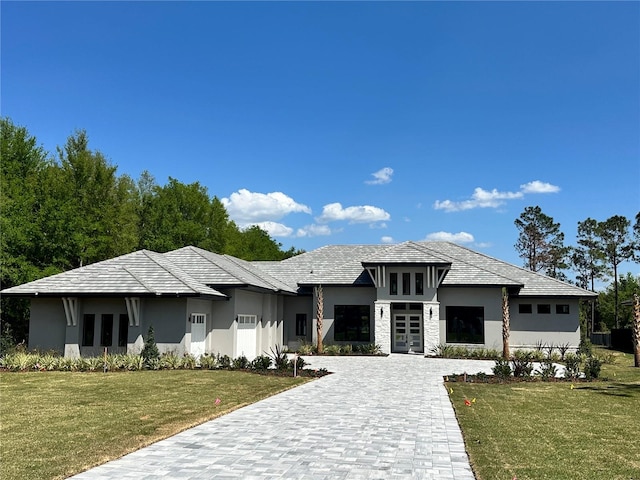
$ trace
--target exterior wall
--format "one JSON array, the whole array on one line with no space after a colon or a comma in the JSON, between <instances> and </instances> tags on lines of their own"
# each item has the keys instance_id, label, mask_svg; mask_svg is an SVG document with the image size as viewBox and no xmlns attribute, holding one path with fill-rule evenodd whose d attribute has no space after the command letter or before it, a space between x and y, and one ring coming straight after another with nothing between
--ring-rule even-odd
<instances>
[{"instance_id":1,"label":"exterior wall","mask_svg":"<svg viewBox=\"0 0 640 480\"><path fill-rule=\"evenodd\" d=\"M371 309L370 314L370 327L371 337L369 343L375 342L375 314L374 309L376 298L376 289L372 287L337 287L323 286L324 302L323 329L323 344L330 344L336 343L341 344L358 342L336 342L334 339L334 319L335 305L370 305ZM312 343L317 344L317 303L314 296L313 304Z\"/></svg>"},{"instance_id":2,"label":"exterior wall","mask_svg":"<svg viewBox=\"0 0 640 480\"><path fill-rule=\"evenodd\" d=\"M374 309L374 343L380 346L380 352L387 354L391 353L391 302L383 300L384 301L376 301Z\"/></svg>"},{"instance_id":3,"label":"exterior wall","mask_svg":"<svg viewBox=\"0 0 640 480\"><path fill-rule=\"evenodd\" d=\"M126 353L126 347L118 347L119 323L119 316L122 314L127 314L126 304L123 298L79 298L78 319L78 340L80 347L80 354L83 356L95 356L102 355L105 347L101 345L101 338L102 314L113 314L113 320L112 345L106 346L108 353ZM91 314L95 315L94 331L94 340L92 346L88 346L82 345L82 337L84 318L85 314Z\"/></svg>"},{"instance_id":4,"label":"exterior wall","mask_svg":"<svg viewBox=\"0 0 640 480\"><path fill-rule=\"evenodd\" d=\"M233 358L235 341L235 303L233 299L226 301L216 301L212 303L211 326L211 330L207 337L209 342L208 347L208 351L213 354L227 355ZM235 295L235 291L224 291L228 296Z\"/></svg>"},{"instance_id":5,"label":"exterior wall","mask_svg":"<svg viewBox=\"0 0 640 480\"><path fill-rule=\"evenodd\" d=\"M427 269L424 267L402 266L387 266L385 269L385 282L383 286L376 289L377 299L381 301L400 302L414 302L437 301L437 292L436 288L427 288L426 281ZM424 287L424 293L421 295L416 295L415 290L415 273L423 273ZM402 273L411 273L410 290L410 295L403 295L402 290ZM391 295L390 290L391 286L390 273L397 273L398 277L398 295Z\"/></svg>"},{"instance_id":6,"label":"exterior wall","mask_svg":"<svg viewBox=\"0 0 640 480\"><path fill-rule=\"evenodd\" d=\"M486 288L470 288L440 287L438 294L438 299L440 300L439 315L440 333L439 337L442 344L446 343L446 306L471 306L484 307L484 344L463 344L455 343L455 345L466 345L470 347L502 348L502 320L501 299L502 291L500 287Z\"/></svg>"},{"instance_id":7,"label":"exterior wall","mask_svg":"<svg viewBox=\"0 0 640 480\"><path fill-rule=\"evenodd\" d=\"M188 320L187 309L187 298L164 298L156 299L148 298L142 300L141 308L142 316L140 323L141 329L141 334L146 338L148 332L149 326L153 325L155 340L160 353L171 352L181 356L189 351L186 348L186 336ZM124 300L121 301L124 306Z\"/></svg>"},{"instance_id":8,"label":"exterior wall","mask_svg":"<svg viewBox=\"0 0 640 480\"><path fill-rule=\"evenodd\" d=\"M256 332L256 341L255 348L257 352L258 350L261 336L265 334L265 330L267 330L266 335L269 336L269 331L268 326L261 326L262 321L264 321L263 314L263 310L262 294L240 290L235 290L233 294L232 302L234 302L234 321L232 327L233 332L232 351L231 357L235 358L241 355L237 350L237 323L235 319L237 315L256 315L258 320L258 332Z\"/></svg>"},{"instance_id":9,"label":"exterior wall","mask_svg":"<svg viewBox=\"0 0 640 480\"><path fill-rule=\"evenodd\" d=\"M304 342L311 342L315 334L312 333L312 329L315 328L313 319L314 313L314 300L312 296L299 296L295 297L283 297L283 339L284 345L288 346L289 350L295 350ZM307 314L307 334L304 338L296 336L296 314Z\"/></svg>"},{"instance_id":10,"label":"exterior wall","mask_svg":"<svg viewBox=\"0 0 640 480\"><path fill-rule=\"evenodd\" d=\"M510 323L511 327L510 342L510 348L535 348L538 343L561 345L569 344L570 348L574 349L578 347L580 340L579 306L577 299L557 298L519 298L511 298L510 305ZM549 304L552 312L548 314L537 314L537 304ZM532 304L532 314L519 314L519 304ZM569 314L556 314L556 308L557 304L569 306Z\"/></svg>"},{"instance_id":11,"label":"exterior wall","mask_svg":"<svg viewBox=\"0 0 640 480\"><path fill-rule=\"evenodd\" d=\"M64 353L66 333L67 328L75 330L76 340L76 346L78 343L78 326L72 327L67 327L65 313L62 301L60 298L31 299L29 330L29 340L28 345L29 349L36 349L42 351L55 351L61 354Z\"/></svg>"}]
</instances>

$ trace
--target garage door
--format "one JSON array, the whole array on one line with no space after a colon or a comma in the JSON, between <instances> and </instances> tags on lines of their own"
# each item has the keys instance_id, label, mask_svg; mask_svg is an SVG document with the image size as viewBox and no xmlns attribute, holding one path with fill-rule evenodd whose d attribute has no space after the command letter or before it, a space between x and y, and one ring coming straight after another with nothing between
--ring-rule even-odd
<instances>
[{"instance_id":1,"label":"garage door","mask_svg":"<svg viewBox=\"0 0 640 480\"><path fill-rule=\"evenodd\" d=\"M243 355L247 357L247 359L252 360L256 357L256 342L257 320L257 315L238 315L237 334L236 355L239 356Z\"/></svg>"}]
</instances>

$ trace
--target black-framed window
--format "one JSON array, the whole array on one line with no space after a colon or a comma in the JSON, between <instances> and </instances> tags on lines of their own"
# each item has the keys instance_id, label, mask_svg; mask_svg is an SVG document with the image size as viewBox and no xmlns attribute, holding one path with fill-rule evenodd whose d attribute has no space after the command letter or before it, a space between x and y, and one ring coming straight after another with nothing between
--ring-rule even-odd
<instances>
[{"instance_id":1,"label":"black-framed window","mask_svg":"<svg viewBox=\"0 0 640 480\"><path fill-rule=\"evenodd\" d=\"M410 295L410 283L411 285L410 278L410 273L406 272L402 274L402 289L403 295Z\"/></svg>"},{"instance_id":2,"label":"black-framed window","mask_svg":"<svg viewBox=\"0 0 640 480\"><path fill-rule=\"evenodd\" d=\"M532 304L519 304L518 310L520 314L532 314Z\"/></svg>"},{"instance_id":3,"label":"black-framed window","mask_svg":"<svg viewBox=\"0 0 640 480\"><path fill-rule=\"evenodd\" d=\"M398 293L398 274L394 272L395 273L390 273L390 295L397 295Z\"/></svg>"},{"instance_id":4,"label":"black-framed window","mask_svg":"<svg viewBox=\"0 0 640 480\"><path fill-rule=\"evenodd\" d=\"M568 304L556 304L556 314L568 314L570 313L570 309Z\"/></svg>"},{"instance_id":5,"label":"black-framed window","mask_svg":"<svg viewBox=\"0 0 640 480\"><path fill-rule=\"evenodd\" d=\"M415 291L416 295L423 295L424 293L424 277L422 272L419 272L415 273Z\"/></svg>"},{"instance_id":6,"label":"black-framed window","mask_svg":"<svg viewBox=\"0 0 640 480\"><path fill-rule=\"evenodd\" d=\"M296 314L296 336L301 337L306 337L307 333L307 314L303 313L300 313Z\"/></svg>"},{"instance_id":7,"label":"black-framed window","mask_svg":"<svg viewBox=\"0 0 640 480\"><path fill-rule=\"evenodd\" d=\"M538 304L537 307L537 313L540 314L550 314L551 312L551 305L549 304Z\"/></svg>"},{"instance_id":8,"label":"black-framed window","mask_svg":"<svg viewBox=\"0 0 640 480\"><path fill-rule=\"evenodd\" d=\"M126 347L128 342L128 335L129 319L127 314L120 314L119 318L118 341L118 347Z\"/></svg>"},{"instance_id":9,"label":"black-framed window","mask_svg":"<svg viewBox=\"0 0 640 480\"><path fill-rule=\"evenodd\" d=\"M100 345L104 347L105 346L112 346L113 342L113 314L102 314L101 317Z\"/></svg>"},{"instance_id":10,"label":"black-framed window","mask_svg":"<svg viewBox=\"0 0 640 480\"><path fill-rule=\"evenodd\" d=\"M95 314L84 314L83 319L82 342L82 346L94 346L95 319Z\"/></svg>"},{"instance_id":11,"label":"black-framed window","mask_svg":"<svg viewBox=\"0 0 640 480\"><path fill-rule=\"evenodd\" d=\"M370 305L335 305L334 310L334 341L347 341L370 342L371 338L370 317Z\"/></svg>"},{"instance_id":12,"label":"black-framed window","mask_svg":"<svg viewBox=\"0 0 640 480\"><path fill-rule=\"evenodd\" d=\"M484 307L478 306L446 306L446 343L484 344Z\"/></svg>"}]
</instances>

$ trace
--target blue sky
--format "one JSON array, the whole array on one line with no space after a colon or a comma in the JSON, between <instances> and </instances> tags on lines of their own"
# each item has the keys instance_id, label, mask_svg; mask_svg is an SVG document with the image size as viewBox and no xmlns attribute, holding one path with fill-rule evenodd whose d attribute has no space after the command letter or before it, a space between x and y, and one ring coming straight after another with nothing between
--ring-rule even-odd
<instances>
[{"instance_id":1,"label":"blue sky","mask_svg":"<svg viewBox=\"0 0 640 480\"><path fill-rule=\"evenodd\" d=\"M518 233L513 222L527 206L537 206L560 223L568 244L574 244L577 223L589 217L601 220L620 214L632 219L640 208L640 2L230 2L2 2L1 7L1 114L26 127L52 153L76 129L86 129L92 148L105 154L121 173L137 178L146 169L163 185L170 176L186 183L198 181L224 202L232 218L240 225L260 224L286 248L313 249L326 244L377 243L447 238L520 266L514 247ZM638 274L637 264L626 267Z\"/></svg>"}]
</instances>

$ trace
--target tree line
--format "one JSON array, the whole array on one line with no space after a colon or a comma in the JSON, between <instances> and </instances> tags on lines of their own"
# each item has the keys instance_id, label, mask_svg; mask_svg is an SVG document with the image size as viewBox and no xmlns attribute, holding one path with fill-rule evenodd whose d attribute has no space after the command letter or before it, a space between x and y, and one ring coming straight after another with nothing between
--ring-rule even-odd
<instances>
[{"instance_id":1,"label":"tree line","mask_svg":"<svg viewBox=\"0 0 640 480\"><path fill-rule=\"evenodd\" d=\"M198 183L185 184L171 177L165 185L159 185L149 172L144 171L136 181L128 175L119 175L116 166L111 164L101 152L90 149L86 131L75 131L54 154L45 151L25 127L15 125L9 118L1 118L0 123L0 283L3 289L53 274L142 249L164 252L190 245L248 260L281 260L302 252L293 248L286 250L258 226L242 229L232 221L220 199L209 194L206 188ZM2 298L2 329L10 329L15 340L19 342L28 338L28 302Z\"/></svg>"},{"instance_id":2,"label":"tree line","mask_svg":"<svg viewBox=\"0 0 640 480\"><path fill-rule=\"evenodd\" d=\"M602 328L618 328L631 323L632 313L631 304L621 310L620 305L621 301L630 300L634 293L640 292L640 282L630 273L620 278L618 271L620 264L626 261L640 262L640 212L636 213L634 226L630 220L624 216L616 215L602 221L589 218L577 223L576 246L564 246L565 235L553 218L543 213L539 206L525 207L525 211L514 222L519 232L515 248L519 255L524 261L524 267L563 281L569 281L583 288L595 291L596 281L612 281L611 285L599 295L598 307L592 313ZM573 270L575 280L570 280L565 273L569 270Z\"/></svg>"}]
</instances>

